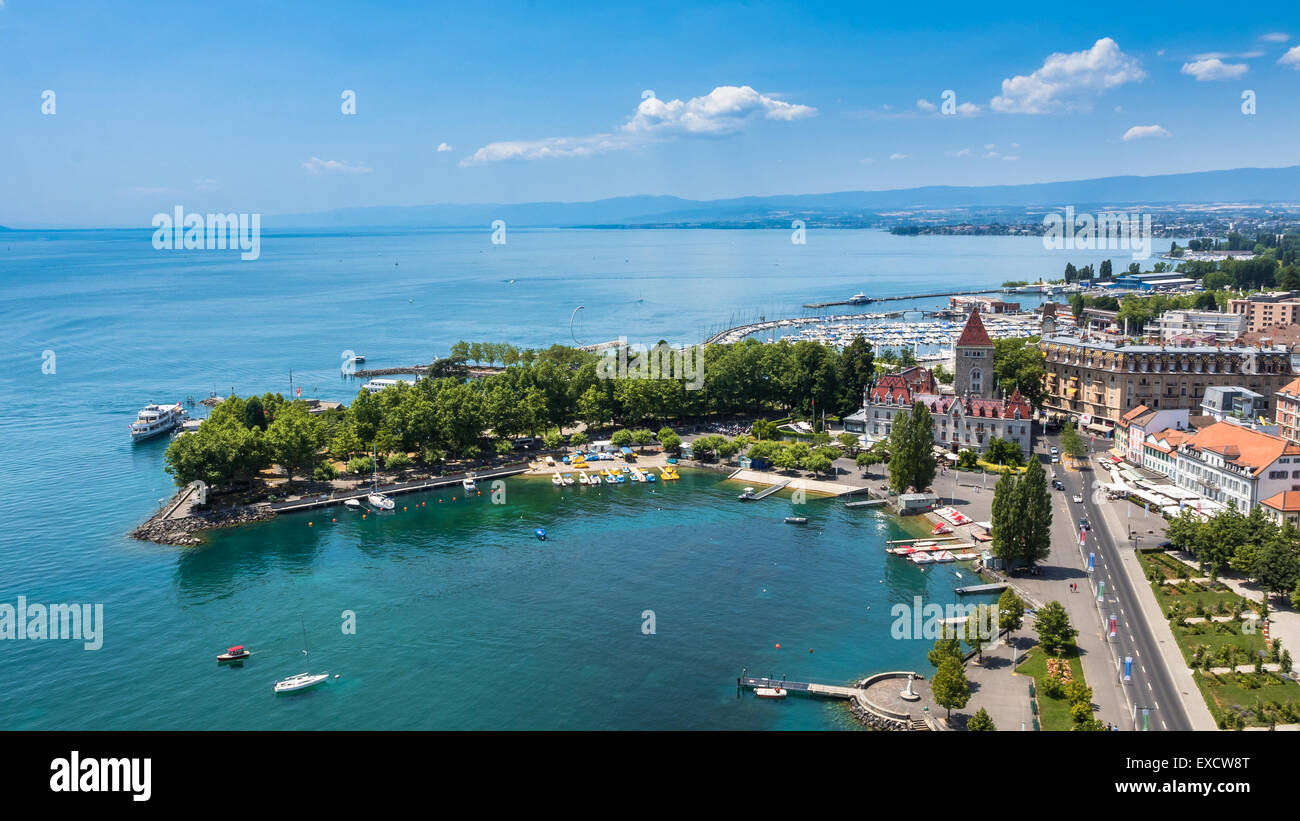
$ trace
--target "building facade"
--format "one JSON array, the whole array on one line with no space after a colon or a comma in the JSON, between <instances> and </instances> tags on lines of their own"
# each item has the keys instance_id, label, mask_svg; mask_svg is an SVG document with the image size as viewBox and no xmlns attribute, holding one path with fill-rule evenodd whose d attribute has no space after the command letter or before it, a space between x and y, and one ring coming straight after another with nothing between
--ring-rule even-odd
<instances>
[{"instance_id":1,"label":"building facade","mask_svg":"<svg viewBox=\"0 0 1300 821\"><path fill-rule=\"evenodd\" d=\"M1244 315L1211 311L1182 310L1170 310L1165 312L1147 328L1149 333L1167 342L1176 337L1185 336L1201 336L1210 337L1211 342L1231 342L1247 331L1247 323Z\"/></svg>"},{"instance_id":2,"label":"building facade","mask_svg":"<svg viewBox=\"0 0 1300 821\"><path fill-rule=\"evenodd\" d=\"M1254 294L1240 299L1232 299L1228 301L1228 313L1244 317L1248 332L1255 332L1273 325L1291 325L1300 323L1300 292L1291 291Z\"/></svg>"},{"instance_id":3,"label":"building facade","mask_svg":"<svg viewBox=\"0 0 1300 821\"><path fill-rule=\"evenodd\" d=\"M1126 413L1143 404L1153 409L1184 408L1199 409L1207 388L1214 386L1240 386L1270 398L1294 378L1289 350L1285 347L1217 346L1168 347L1160 345L1128 345L1085 335L1046 337L1038 344L1044 355L1044 410L1072 418L1100 421L1102 427L1113 427Z\"/></svg>"},{"instance_id":4,"label":"building facade","mask_svg":"<svg viewBox=\"0 0 1300 821\"><path fill-rule=\"evenodd\" d=\"M1300 446L1279 437L1253 430L1226 421L1215 423L1199 431L1176 448L1175 484L1209 499L1228 505L1246 513L1263 500L1285 491L1300 491Z\"/></svg>"},{"instance_id":5,"label":"building facade","mask_svg":"<svg viewBox=\"0 0 1300 821\"><path fill-rule=\"evenodd\" d=\"M1295 379L1283 386L1274 396L1274 417L1278 427L1278 434L1289 441L1300 443L1300 379Z\"/></svg>"},{"instance_id":6,"label":"building facade","mask_svg":"<svg viewBox=\"0 0 1300 821\"><path fill-rule=\"evenodd\" d=\"M1182 431L1190 429L1190 413L1188 409L1179 409L1175 408L1160 410L1151 409L1144 405L1140 405L1122 416L1117 425L1115 437L1117 446L1123 450L1126 459L1135 464L1144 464L1144 451L1149 433L1171 429Z\"/></svg>"}]
</instances>

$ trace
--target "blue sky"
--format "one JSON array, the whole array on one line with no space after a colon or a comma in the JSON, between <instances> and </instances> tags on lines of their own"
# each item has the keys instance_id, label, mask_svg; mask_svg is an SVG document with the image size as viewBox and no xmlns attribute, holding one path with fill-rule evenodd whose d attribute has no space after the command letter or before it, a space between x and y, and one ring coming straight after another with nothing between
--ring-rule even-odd
<instances>
[{"instance_id":1,"label":"blue sky","mask_svg":"<svg viewBox=\"0 0 1300 821\"><path fill-rule=\"evenodd\" d=\"M152 214L173 208L289 214L350 206L589 199L643 193L703 198L944 184L979 185L1296 164L1300 113L1300 14L1293 3L1254 3L1234 18L1222 4L1131 4L1122 8L1035 3L823 4L434 4L65 2L5 0L0 5L0 225L147 225ZM356 92L356 115L340 112L345 88ZM943 91L953 90L959 113L942 114ZM1244 90L1255 92L1257 114L1241 113ZM42 114L42 91L55 91L55 114Z\"/></svg>"}]
</instances>

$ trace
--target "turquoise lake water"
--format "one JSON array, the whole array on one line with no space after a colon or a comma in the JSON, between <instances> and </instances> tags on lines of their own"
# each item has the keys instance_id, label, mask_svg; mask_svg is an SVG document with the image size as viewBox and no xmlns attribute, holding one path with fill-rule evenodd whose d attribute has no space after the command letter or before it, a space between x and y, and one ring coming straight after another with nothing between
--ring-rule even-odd
<instances>
[{"instance_id":1,"label":"turquoise lake water","mask_svg":"<svg viewBox=\"0 0 1300 821\"><path fill-rule=\"evenodd\" d=\"M889 640L889 607L919 594L943 604L951 600L951 565L922 571L882 552L898 525L886 515L813 500L798 511L812 520L806 527L784 526L788 495L747 506L734 500L740 488L704 471L672 485L553 489L546 481L509 480L505 505L443 493L401 498L411 510L361 519L348 511L296 515L214 534L202 548L185 549L135 542L124 535L173 492L161 463L166 441L131 444L126 428L140 406L221 392L288 391L290 369L305 395L350 401L358 386L337 373L343 349L367 354L371 368L425 362L460 338L532 345L610 340L691 342L733 317L799 315L802 302L983 286L1059 272L1067 259L1027 237L899 237L864 231L810 232L808 246L792 246L784 231L515 231L505 247L490 246L487 231L263 235L261 260L241 263L233 253L154 251L148 230L0 233L0 316L8 341L0 383L0 601L103 603L106 623L103 650L85 651L77 642L0 641L0 726L13 729L173 729L242 728L622 728L801 729L854 727L841 706L798 698L775 704L735 697L739 669L834 682L892 668L926 669L927 643ZM302 667L299 613L306 620L313 666L342 677L303 697L274 697L271 682ZM217 669L213 655L237 642L257 653L242 669ZM339 630L344 610L356 612L356 635ZM641 633L644 610L655 612L656 634ZM41 372L46 350L55 352L55 373ZM531 536L538 525L552 534L544 544Z\"/></svg>"}]
</instances>

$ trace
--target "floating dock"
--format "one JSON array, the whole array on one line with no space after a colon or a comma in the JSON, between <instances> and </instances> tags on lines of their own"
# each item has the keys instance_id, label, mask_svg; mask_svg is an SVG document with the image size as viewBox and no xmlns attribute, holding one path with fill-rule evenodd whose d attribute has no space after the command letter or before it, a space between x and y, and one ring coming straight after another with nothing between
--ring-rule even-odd
<instances>
[{"instance_id":1,"label":"floating dock","mask_svg":"<svg viewBox=\"0 0 1300 821\"><path fill-rule=\"evenodd\" d=\"M846 508L866 507L871 507L884 505L888 503L888 499L871 499L862 501L848 502L844 503Z\"/></svg>"}]
</instances>

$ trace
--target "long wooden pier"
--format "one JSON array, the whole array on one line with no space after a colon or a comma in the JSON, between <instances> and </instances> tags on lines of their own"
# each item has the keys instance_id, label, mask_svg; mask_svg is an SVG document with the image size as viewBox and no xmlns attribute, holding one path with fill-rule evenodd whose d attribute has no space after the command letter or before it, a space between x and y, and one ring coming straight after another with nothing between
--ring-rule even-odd
<instances>
[{"instance_id":1,"label":"long wooden pier","mask_svg":"<svg viewBox=\"0 0 1300 821\"><path fill-rule=\"evenodd\" d=\"M771 679L764 677L743 677L739 679L742 687L753 688L780 688L792 693L799 693L807 695L841 699L850 699L862 693L861 689L848 686L823 684L812 682L802 682Z\"/></svg>"},{"instance_id":2,"label":"long wooden pier","mask_svg":"<svg viewBox=\"0 0 1300 821\"><path fill-rule=\"evenodd\" d=\"M291 512L314 509L343 503L349 499L363 500L370 492L369 487L352 491L337 492L312 498L275 502L271 504L272 510L277 513ZM386 495L394 495L459 485L471 473L463 473L454 475L391 485L378 486L378 491ZM473 477L476 481L503 478L520 474L528 470L527 464L480 473L473 473Z\"/></svg>"},{"instance_id":3,"label":"long wooden pier","mask_svg":"<svg viewBox=\"0 0 1300 821\"><path fill-rule=\"evenodd\" d=\"M938 292L925 294L897 295L877 297L869 297L862 301L855 302L845 301L837 301L821 303L806 303L803 307L813 309L843 305L863 305L882 302L970 295L977 295L991 293L1000 293L1002 289L985 289L983 290L965 290Z\"/></svg>"},{"instance_id":4,"label":"long wooden pier","mask_svg":"<svg viewBox=\"0 0 1300 821\"><path fill-rule=\"evenodd\" d=\"M864 507L868 507L884 505L888 503L888 499L870 499L860 501L848 502L844 503L846 508Z\"/></svg>"}]
</instances>

